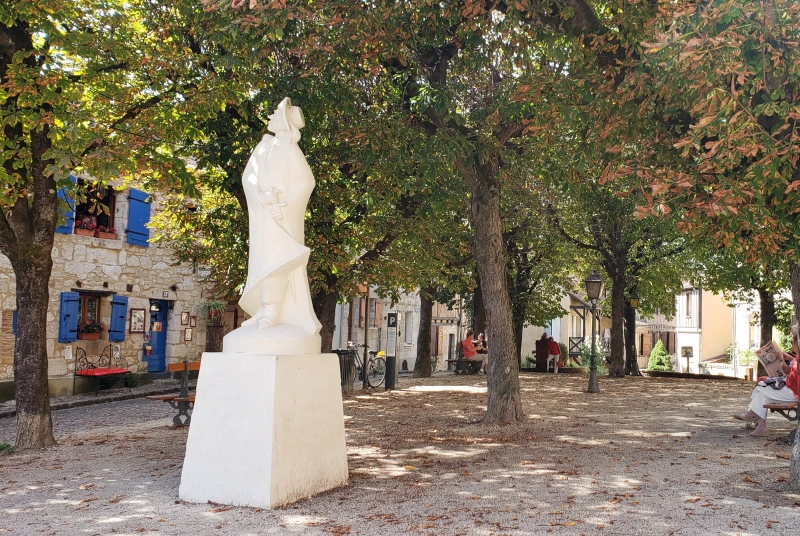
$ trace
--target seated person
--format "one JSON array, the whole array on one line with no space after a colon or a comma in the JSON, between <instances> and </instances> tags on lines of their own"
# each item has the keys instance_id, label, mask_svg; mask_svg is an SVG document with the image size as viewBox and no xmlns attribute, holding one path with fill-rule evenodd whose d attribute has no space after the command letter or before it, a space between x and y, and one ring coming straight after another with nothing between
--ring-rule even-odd
<instances>
[{"instance_id":1,"label":"seated person","mask_svg":"<svg viewBox=\"0 0 800 536\"><path fill-rule=\"evenodd\" d=\"M485 373L486 359L486 354L479 354L476 346L473 342L474 331L470 328L467 332L466 337L462 343L462 349L464 357L464 360L477 361L481 362L481 372Z\"/></svg>"},{"instance_id":2,"label":"seated person","mask_svg":"<svg viewBox=\"0 0 800 536\"><path fill-rule=\"evenodd\" d=\"M473 341L475 345L476 349L479 354L488 354L488 349L484 334L482 333L478 335L478 340Z\"/></svg>"},{"instance_id":3,"label":"seated person","mask_svg":"<svg viewBox=\"0 0 800 536\"><path fill-rule=\"evenodd\" d=\"M753 390L748 411L740 415L734 415L734 419L757 422L756 427L750 435L757 437L766 434L766 425L767 409L762 406L768 402L797 402L800 386L800 375L798 371L798 359L793 358L791 366L783 365L784 372L788 375L784 385L779 386L766 385L760 382ZM798 354L798 340L800 340L800 325L794 324L791 329L792 333L792 353ZM791 358L790 354L784 352L784 359Z\"/></svg>"}]
</instances>

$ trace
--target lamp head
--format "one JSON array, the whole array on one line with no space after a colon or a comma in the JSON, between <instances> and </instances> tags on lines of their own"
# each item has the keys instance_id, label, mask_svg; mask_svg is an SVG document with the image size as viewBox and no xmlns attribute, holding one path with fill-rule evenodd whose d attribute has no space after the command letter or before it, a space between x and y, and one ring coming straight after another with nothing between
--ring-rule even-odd
<instances>
[{"instance_id":1,"label":"lamp head","mask_svg":"<svg viewBox=\"0 0 800 536\"><path fill-rule=\"evenodd\" d=\"M638 308L639 302L639 298L638 294L635 289L632 289L629 295L629 304L632 309L634 309Z\"/></svg>"},{"instance_id":2,"label":"lamp head","mask_svg":"<svg viewBox=\"0 0 800 536\"><path fill-rule=\"evenodd\" d=\"M601 295L604 283L602 278L595 269L593 272L585 280L586 291L588 299L593 302L597 301Z\"/></svg>"}]
</instances>

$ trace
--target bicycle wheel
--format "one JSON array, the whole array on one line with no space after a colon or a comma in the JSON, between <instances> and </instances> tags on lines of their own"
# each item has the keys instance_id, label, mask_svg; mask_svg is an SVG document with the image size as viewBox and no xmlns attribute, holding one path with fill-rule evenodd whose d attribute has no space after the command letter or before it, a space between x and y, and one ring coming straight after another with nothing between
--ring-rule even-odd
<instances>
[{"instance_id":1,"label":"bicycle wheel","mask_svg":"<svg viewBox=\"0 0 800 536\"><path fill-rule=\"evenodd\" d=\"M384 383L386 371L386 361L382 358L375 358L377 359L370 360L368 370L368 384L372 387L377 387Z\"/></svg>"}]
</instances>

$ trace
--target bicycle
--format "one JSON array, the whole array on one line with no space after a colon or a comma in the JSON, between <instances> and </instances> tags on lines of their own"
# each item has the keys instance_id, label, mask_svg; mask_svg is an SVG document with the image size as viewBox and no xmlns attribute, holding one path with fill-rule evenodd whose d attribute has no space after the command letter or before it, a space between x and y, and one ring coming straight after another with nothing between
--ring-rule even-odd
<instances>
[{"instance_id":1,"label":"bicycle","mask_svg":"<svg viewBox=\"0 0 800 536\"><path fill-rule=\"evenodd\" d=\"M384 357L386 351L369 351L367 367L367 384L371 387L375 388L381 386L385 380L386 368L386 363ZM355 345L348 349L353 355L358 380L363 382L363 361L361 352L357 351L359 347L363 349L365 345Z\"/></svg>"}]
</instances>

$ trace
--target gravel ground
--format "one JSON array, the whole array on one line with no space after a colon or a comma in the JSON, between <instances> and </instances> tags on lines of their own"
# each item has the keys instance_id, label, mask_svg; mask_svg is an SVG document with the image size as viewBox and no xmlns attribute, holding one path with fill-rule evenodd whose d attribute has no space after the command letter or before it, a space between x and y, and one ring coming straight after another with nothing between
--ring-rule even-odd
<instances>
[{"instance_id":1,"label":"gravel ground","mask_svg":"<svg viewBox=\"0 0 800 536\"><path fill-rule=\"evenodd\" d=\"M476 425L485 408L485 377L442 375L422 380L401 378L399 391L360 393L344 401L350 471L349 485L274 511L209 504L187 504L177 498L187 430L168 428L170 411L168 405L136 399L53 412L59 446L40 452L0 456L0 533L27 534L324 534L524 535L529 534L590 535L800 535L800 495L789 492L787 485L790 448L775 440L791 431L792 424L780 417L769 417L770 435L752 439L730 415L746 408L752 384L728 381L632 378L600 381L601 395L587 395L586 376L526 374L521 379L526 422L517 426ZM0 419L0 441L13 436L13 419Z\"/></svg>"}]
</instances>

